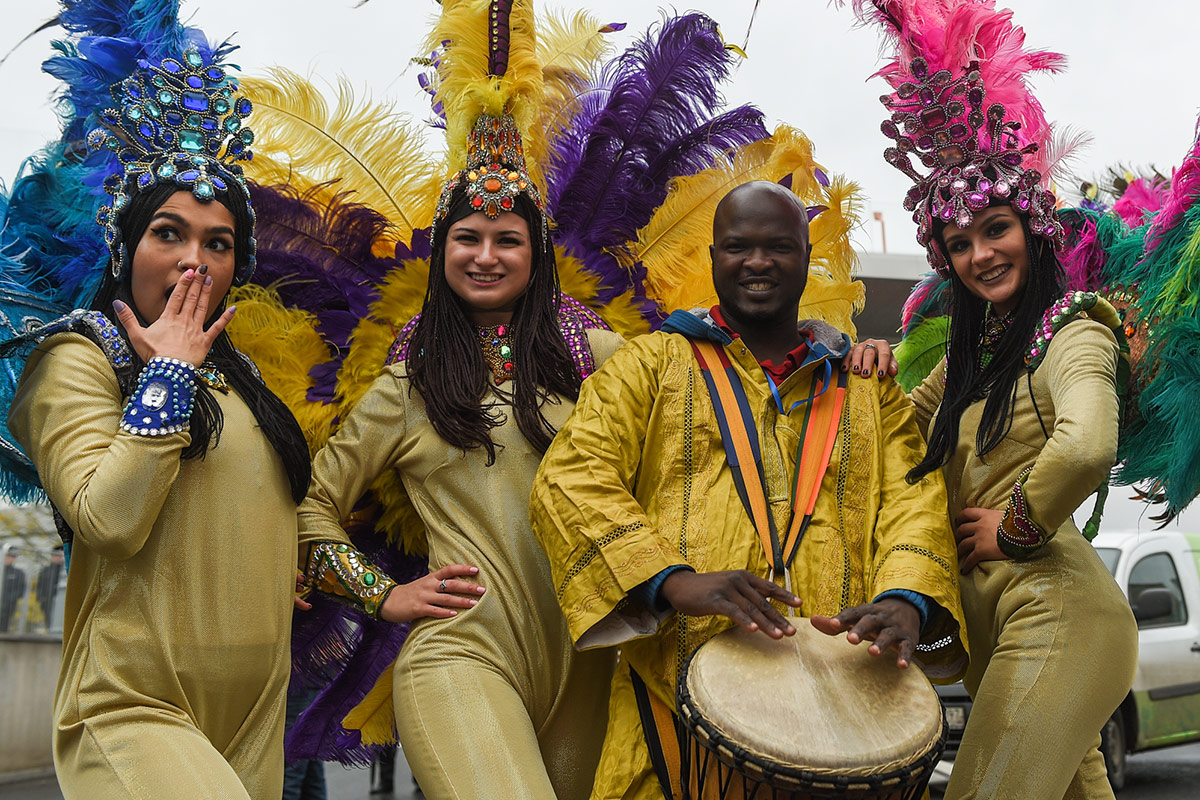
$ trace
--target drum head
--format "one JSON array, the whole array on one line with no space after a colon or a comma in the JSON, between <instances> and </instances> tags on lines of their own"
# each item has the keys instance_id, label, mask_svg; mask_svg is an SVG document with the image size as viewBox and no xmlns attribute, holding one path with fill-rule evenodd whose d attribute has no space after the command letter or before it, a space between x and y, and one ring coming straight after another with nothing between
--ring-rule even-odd
<instances>
[{"instance_id":1,"label":"drum head","mask_svg":"<svg viewBox=\"0 0 1200 800\"><path fill-rule=\"evenodd\" d=\"M778 641L737 628L720 633L697 650L681 677L687 688L690 717L698 718L726 740L736 743L755 759L789 768L845 777L881 775L910 765L939 745L942 732L942 711L936 692L919 668L897 669L894 655L870 656L866 643L854 646L842 635L832 638L814 629L807 619L796 619L797 634Z\"/></svg>"}]
</instances>

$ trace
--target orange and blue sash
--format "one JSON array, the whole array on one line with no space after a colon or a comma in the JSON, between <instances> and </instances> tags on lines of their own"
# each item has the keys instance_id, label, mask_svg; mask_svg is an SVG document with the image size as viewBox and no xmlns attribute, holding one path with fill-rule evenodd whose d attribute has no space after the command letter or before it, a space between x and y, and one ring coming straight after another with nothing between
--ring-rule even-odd
<instances>
[{"instance_id":1,"label":"orange and blue sash","mask_svg":"<svg viewBox=\"0 0 1200 800\"><path fill-rule=\"evenodd\" d=\"M758 534L774 574L785 574L795 558L813 513L823 478L830 461L843 410L848 374L834 369L826 357L823 370L815 370L808 395L785 411L775 383L767 376L781 413L787 414L801 405L806 405L792 486L792 508L785 536L781 542L768 501L759 438L752 411L742 383L724 348L711 342L689 339L715 408L723 445L739 496Z\"/></svg>"}]
</instances>

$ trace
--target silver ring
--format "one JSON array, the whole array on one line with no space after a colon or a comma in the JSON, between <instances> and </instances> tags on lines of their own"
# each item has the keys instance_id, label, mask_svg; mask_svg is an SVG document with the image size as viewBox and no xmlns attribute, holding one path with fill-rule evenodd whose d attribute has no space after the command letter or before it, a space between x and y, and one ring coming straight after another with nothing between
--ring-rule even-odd
<instances>
[{"instance_id":1,"label":"silver ring","mask_svg":"<svg viewBox=\"0 0 1200 800\"><path fill-rule=\"evenodd\" d=\"M877 346L872 343L868 342L863 344L864 348L868 348L877 351Z\"/></svg>"},{"instance_id":2,"label":"silver ring","mask_svg":"<svg viewBox=\"0 0 1200 800\"><path fill-rule=\"evenodd\" d=\"M439 584L438 591L440 593L446 593L447 591L446 583L446 579L442 579Z\"/></svg>"}]
</instances>

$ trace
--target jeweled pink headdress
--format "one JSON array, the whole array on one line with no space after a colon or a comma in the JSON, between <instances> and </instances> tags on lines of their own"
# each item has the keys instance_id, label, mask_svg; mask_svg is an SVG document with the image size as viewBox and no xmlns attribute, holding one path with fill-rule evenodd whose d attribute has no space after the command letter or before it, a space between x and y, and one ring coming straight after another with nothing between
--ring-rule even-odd
<instances>
[{"instance_id":1,"label":"jeweled pink headdress","mask_svg":"<svg viewBox=\"0 0 1200 800\"><path fill-rule=\"evenodd\" d=\"M895 60L879 72L895 90L880 100L892 113L881 130L896 143L885 151L885 159L915 182L903 201L918 225L917 240L926 247L929 262L942 277L949 277L949 262L933 237L935 220L967 227L976 213L997 200L1009 202L1017 212L1028 215L1031 231L1061 246L1065 230L1055 215L1056 198L1045 185L1049 178L1051 128L1040 105L1030 92L1025 77L1035 71L1058 72L1066 61L1061 54L1024 49L1024 30L1013 25L1010 10L997 10L991 0L860 0L854 6L862 20L879 23L895 45Z\"/></svg>"}]
</instances>

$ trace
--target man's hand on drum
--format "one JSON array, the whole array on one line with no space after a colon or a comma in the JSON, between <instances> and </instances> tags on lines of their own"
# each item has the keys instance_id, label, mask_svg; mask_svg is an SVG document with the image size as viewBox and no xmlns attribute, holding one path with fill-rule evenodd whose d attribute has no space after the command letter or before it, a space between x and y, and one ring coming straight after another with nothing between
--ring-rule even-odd
<instances>
[{"instance_id":1,"label":"man's hand on drum","mask_svg":"<svg viewBox=\"0 0 1200 800\"><path fill-rule=\"evenodd\" d=\"M881 381L885 376L896 377L898 369L890 344L886 341L881 339L869 339L855 345L847 357L842 360L842 372L848 371L869 378L874 372Z\"/></svg>"},{"instance_id":2,"label":"man's hand on drum","mask_svg":"<svg viewBox=\"0 0 1200 800\"><path fill-rule=\"evenodd\" d=\"M910 602L896 598L886 598L881 601L849 608L832 618L816 615L811 616L812 625L820 631L831 636L846 632L848 641L854 645L864 641L872 641L867 651L874 656L879 656L890 649L897 654L897 666L902 669L908 667L919 639L920 613Z\"/></svg>"},{"instance_id":3,"label":"man's hand on drum","mask_svg":"<svg viewBox=\"0 0 1200 800\"><path fill-rule=\"evenodd\" d=\"M793 608L800 608L801 600L786 589L744 570L701 573L678 569L667 577L662 586L662 595L678 613L693 616L723 615L749 631L761 631L775 639L796 634L796 630L779 612L769 600L777 600Z\"/></svg>"}]
</instances>

